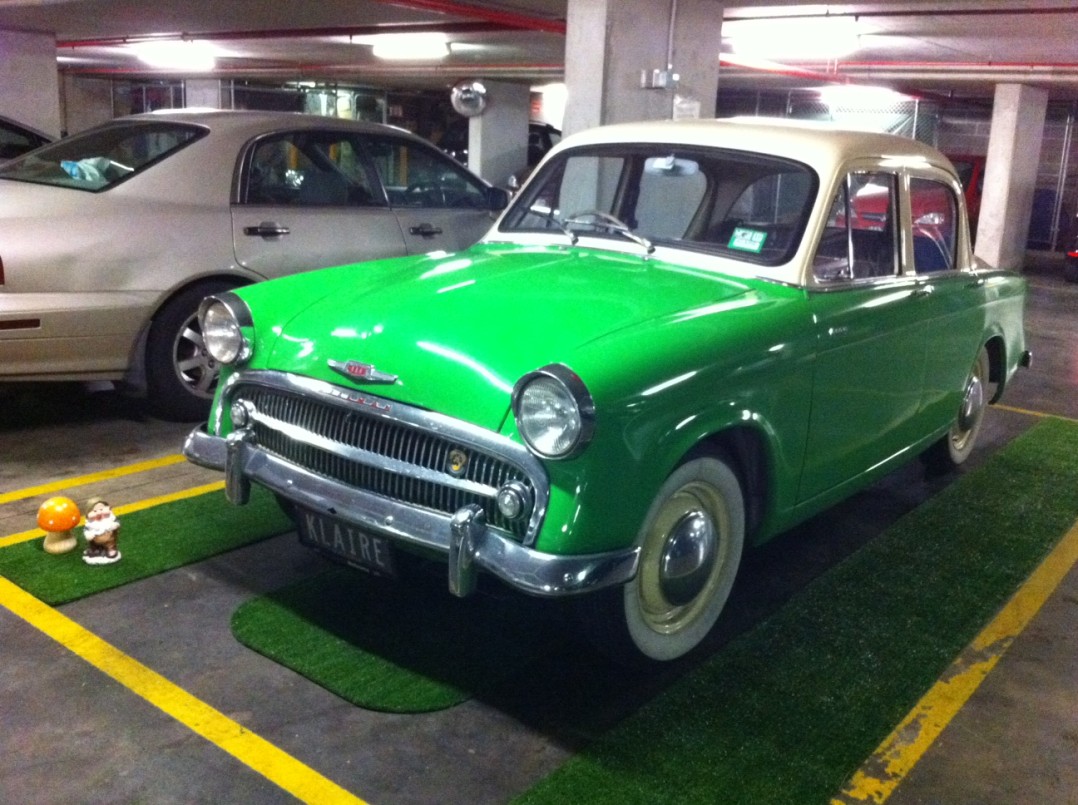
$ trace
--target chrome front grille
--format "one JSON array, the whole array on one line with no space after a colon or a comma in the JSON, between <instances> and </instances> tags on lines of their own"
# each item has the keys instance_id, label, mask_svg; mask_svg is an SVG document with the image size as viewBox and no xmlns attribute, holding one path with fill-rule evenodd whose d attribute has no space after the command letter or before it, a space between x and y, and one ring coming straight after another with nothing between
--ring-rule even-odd
<instances>
[{"instance_id":1,"label":"chrome front grille","mask_svg":"<svg viewBox=\"0 0 1078 805\"><path fill-rule=\"evenodd\" d=\"M311 385L317 393L270 384L240 382L227 392L231 401L242 400L253 409L251 426L258 448L314 474L401 503L450 516L471 502L482 507L488 525L519 541L530 542L537 527L540 511L534 511L530 519L510 521L500 513L494 501L498 488L512 481L523 483L532 493L538 510L545 500L545 478L536 482L525 468L532 458L520 447L491 433L476 439L476 429L459 422L455 433L453 421L394 403L325 384ZM515 461L512 453L519 451L523 460ZM491 449L495 440L507 443Z\"/></svg>"}]
</instances>

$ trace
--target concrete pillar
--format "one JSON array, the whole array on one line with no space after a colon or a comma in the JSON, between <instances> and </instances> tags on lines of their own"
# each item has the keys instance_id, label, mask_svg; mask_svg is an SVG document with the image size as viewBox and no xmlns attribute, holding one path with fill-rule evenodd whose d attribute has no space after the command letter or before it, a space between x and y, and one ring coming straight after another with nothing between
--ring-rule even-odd
<instances>
[{"instance_id":1,"label":"concrete pillar","mask_svg":"<svg viewBox=\"0 0 1078 805\"><path fill-rule=\"evenodd\" d=\"M54 137L59 137L61 133L60 101L55 38L50 34L0 30L0 113Z\"/></svg>"},{"instance_id":2,"label":"concrete pillar","mask_svg":"<svg viewBox=\"0 0 1078 805\"><path fill-rule=\"evenodd\" d=\"M503 187L507 186L509 177L523 170L527 163L528 126L530 110L530 89L528 85L483 80L487 93L487 104L483 113L469 119L469 140L468 165L472 170L491 183Z\"/></svg>"},{"instance_id":3,"label":"concrete pillar","mask_svg":"<svg viewBox=\"0 0 1078 805\"><path fill-rule=\"evenodd\" d=\"M1044 89L1015 84L1001 84L996 87L986 163L984 186L975 248L977 256L994 266L1019 270L1023 264L1040 157L1048 95Z\"/></svg>"},{"instance_id":4,"label":"concrete pillar","mask_svg":"<svg viewBox=\"0 0 1078 805\"><path fill-rule=\"evenodd\" d=\"M724 4L715 0L678 0L676 4L673 47L673 65L680 78L675 91L682 110L692 111L692 104L699 104L696 116L703 118L715 118L719 75L719 55L721 43L721 32ZM680 113L675 107L675 117Z\"/></svg>"},{"instance_id":5,"label":"concrete pillar","mask_svg":"<svg viewBox=\"0 0 1078 805\"><path fill-rule=\"evenodd\" d=\"M604 124L685 116L714 117L723 7L719 0L635 0L631 3L617 0L569 0L566 39L566 65L567 103L563 130L568 133Z\"/></svg>"}]
</instances>

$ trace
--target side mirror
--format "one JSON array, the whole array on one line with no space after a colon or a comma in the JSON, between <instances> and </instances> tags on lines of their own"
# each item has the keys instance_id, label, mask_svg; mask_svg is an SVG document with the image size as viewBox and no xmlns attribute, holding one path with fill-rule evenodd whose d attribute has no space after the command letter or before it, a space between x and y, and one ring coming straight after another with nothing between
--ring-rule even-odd
<instances>
[{"instance_id":1,"label":"side mirror","mask_svg":"<svg viewBox=\"0 0 1078 805\"><path fill-rule=\"evenodd\" d=\"M511 196L508 190L497 187L491 187L488 191L487 200L489 209L496 212L504 210L509 204Z\"/></svg>"}]
</instances>

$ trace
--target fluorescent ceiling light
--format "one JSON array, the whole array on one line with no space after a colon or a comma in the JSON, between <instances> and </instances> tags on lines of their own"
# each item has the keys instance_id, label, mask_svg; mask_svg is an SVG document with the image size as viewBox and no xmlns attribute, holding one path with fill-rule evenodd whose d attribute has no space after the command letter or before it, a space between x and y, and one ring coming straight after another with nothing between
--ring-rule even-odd
<instances>
[{"instance_id":1,"label":"fluorescent ceiling light","mask_svg":"<svg viewBox=\"0 0 1078 805\"><path fill-rule=\"evenodd\" d=\"M756 58L794 60L835 59L857 50L860 36L869 33L854 17L829 17L752 19L724 22L722 26L722 39L737 54Z\"/></svg>"},{"instance_id":2,"label":"fluorescent ceiling light","mask_svg":"<svg viewBox=\"0 0 1078 805\"><path fill-rule=\"evenodd\" d=\"M128 46L144 64L153 68L180 70L194 72L203 72L213 70L216 65L216 57L219 52L211 43L205 41L165 40L166 41L134 43Z\"/></svg>"},{"instance_id":3,"label":"fluorescent ceiling light","mask_svg":"<svg viewBox=\"0 0 1078 805\"><path fill-rule=\"evenodd\" d=\"M437 33L405 33L401 34L381 34L368 37L354 37L352 41L371 46L374 57L387 60L433 60L445 58L449 53L449 46L445 35Z\"/></svg>"},{"instance_id":4,"label":"fluorescent ceiling light","mask_svg":"<svg viewBox=\"0 0 1078 805\"><path fill-rule=\"evenodd\" d=\"M821 86L817 91L822 102L831 108L871 110L889 108L900 102L911 100L907 96L888 88L875 86L857 85L850 85Z\"/></svg>"}]
</instances>

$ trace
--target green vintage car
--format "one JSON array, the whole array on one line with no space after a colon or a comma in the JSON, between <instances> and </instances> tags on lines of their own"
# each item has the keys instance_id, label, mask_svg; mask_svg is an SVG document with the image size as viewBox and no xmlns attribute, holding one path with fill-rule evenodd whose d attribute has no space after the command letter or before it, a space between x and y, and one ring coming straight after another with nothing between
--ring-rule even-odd
<instances>
[{"instance_id":1,"label":"green vintage car","mask_svg":"<svg viewBox=\"0 0 1078 805\"><path fill-rule=\"evenodd\" d=\"M190 434L184 452L195 463L224 470L229 499L243 504L254 482L270 489L294 511L301 539L352 564L391 574L417 554L447 563L449 589L465 597L485 573L520 591L541 596L573 596L587 632L611 652L668 661L693 650L713 627L729 594L745 546L758 544L832 505L922 452L945 464L961 464L976 442L984 411L1028 360L1023 331L1025 284L1020 275L983 266L972 255L961 186L949 161L934 149L906 139L791 123L711 120L609 126L572 136L551 152L486 237L468 250L369 262L283 278L208 298L200 309L206 348L225 368L208 425Z\"/></svg>"}]
</instances>

